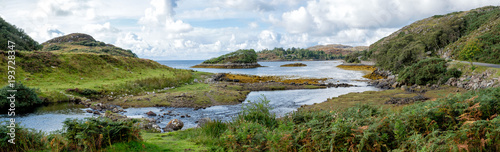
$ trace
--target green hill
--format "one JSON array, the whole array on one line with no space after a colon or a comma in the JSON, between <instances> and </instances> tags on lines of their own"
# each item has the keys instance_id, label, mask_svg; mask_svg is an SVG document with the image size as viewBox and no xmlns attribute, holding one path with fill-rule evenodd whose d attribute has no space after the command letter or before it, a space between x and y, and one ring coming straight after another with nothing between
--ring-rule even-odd
<instances>
[{"instance_id":1,"label":"green hill","mask_svg":"<svg viewBox=\"0 0 500 152\"><path fill-rule=\"evenodd\" d=\"M500 6L488 6L467 11L450 13L445 15L437 15L418 21L399 30L371 45L370 50L372 56L377 62L377 66L387 70L398 72L402 70L405 66L409 66L427 57L439 57L466 60L465 53L466 47L477 47L479 51L475 52L472 61L491 63L500 63Z\"/></svg>"},{"instance_id":2,"label":"green hill","mask_svg":"<svg viewBox=\"0 0 500 152\"><path fill-rule=\"evenodd\" d=\"M115 46L110 44L107 44L103 42L97 41L91 36L86 34L78 33L73 33L63 36L54 38L42 44L43 46L43 51L61 52L68 53L88 53L103 54L107 54L116 56L133 57L138 57L130 50L126 50Z\"/></svg>"},{"instance_id":3,"label":"green hill","mask_svg":"<svg viewBox=\"0 0 500 152\"><path fill-rule=\"evenodd\" d=\"M8 47L8 41L11 41L15 43L15 49L18 50L29 50L27 51L38 50L42 48L42 47L39 43L34 40L24 32L24 30L8 23L4 19L0 17L0 50L8 50L7 45Z\"/></svg>"},{"instance_id":4,"label":"green hill","mask_svg":"<svg viewBox=\"0 0 500 152\"><path fill-rule=\"evenodd\" d=\"M230 69L249 68L253 68L260 67L262 66L257 63L258 54L252 49L247 50L241 49L240 50L234 51L218 57L203 61L202 63L191 67L194 68L223 68Z\"/></svg>"}]
</instances>

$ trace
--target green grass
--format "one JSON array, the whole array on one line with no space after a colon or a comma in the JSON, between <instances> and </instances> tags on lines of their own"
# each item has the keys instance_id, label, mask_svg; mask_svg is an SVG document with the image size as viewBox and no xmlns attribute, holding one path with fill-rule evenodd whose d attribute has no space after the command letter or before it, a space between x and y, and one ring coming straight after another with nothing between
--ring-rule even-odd
<instances>
[{"instance_id":1,"label":"green grass","mask_svg":"<svg viewBox=\"0 0 500 152\"><path fill-rule=\"evenodd\" d=\"M162 151L162 150L158 145L146 142L137 142L133 141L135 142L128 142L116 143L107 148L102 150L104 152L147 152Z\"/></svg>"},{"instance_id":2,"label":"green grass","mask_svg":"<svg viewBox=\"0 0 500 152\"><path fill-rule=\"evenodd\" d=\"M117 94L134 94L155 89L161 89L165 87L178 86L191 81L193 76L192 72L185 70L174 69L160 64L151 60L127 57L82 53L78 54L39 52L21 52L16 52L17 56L16 61L18 64L16 71L16 80L21 82L27 86L40 89L39 95L50 102L63 101L68 99L66 89L90 89L95 90L105 95L110 95L112 91L115 97ZM1 69L4 81L0 85L7 85L7 71ZM6 66L7 61L3 58L0 65ZM40 66L23 65L22 63L30 63ZM77 93L72 95L79 96ZM0 57L4 57L3 53Z\"/></svg>"},{"instance_id":3,"label":"green grass","mask_svg":"<svg viewBox=\"0 0 500 152\"><path fill-rule=\"evenodd\" d=\"M489 72L490 70L493 74L491 78L496 78L500 77L500 69L483 66L474 65L476 68L474 70L472 69L470 64L468 63L463 63L455 61L449 63L450 65L449 67L453 68L453 67L458 69L462 71L463 73L463 75L474 75L478 74L483 73L488 70Z\"/></svg>"},{"instance_id":4,"label":"green grass","mask_svg":"<svg viewBox=\"0 0 500 152\"><path fill-rule=\"evenodd\" d=\"M237 90L241 86L235 85L226 85L222 84L218 85L210 84L198 83L194 83L189 85L185 85L164 91L160 91L154 94L145 95L130 97L125 97L122 99L109 102L112 104L123 106L149 107L154 106L188 107L198 107L198 108L216 105L220 105L237 104L244 100L249 91Z\"/></svg>"},{"instance_id":5,"label":"green grass","mask_svg":"<svg viewBox=\"0 0 500 152\"><path fill-rule=\"evenodd\" d=\"M142 132L141 134L143 138L145 143L149 143L158 146L158 150L161 151L174 151L172 152L181 151L206 151L208 150L205 146L201 145L189 140L188 136L190 136L185 132L191 132L192 130L193 129L189 129L185 131L170 132L168 133L150 133Z\"/></svg>"}]
</instances>

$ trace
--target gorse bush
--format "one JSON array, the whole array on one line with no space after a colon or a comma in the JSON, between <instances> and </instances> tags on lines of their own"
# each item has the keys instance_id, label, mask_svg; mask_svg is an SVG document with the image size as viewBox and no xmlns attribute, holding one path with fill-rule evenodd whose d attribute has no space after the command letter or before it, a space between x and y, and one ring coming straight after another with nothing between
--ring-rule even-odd
<instances>
[{"instance_id":1,"label":"gorse bush","mask_svg":"<svg viewBox=\"0 0 500 152\"><path fill-rule=\"evenodd\" d=\"M16 114L22 113L29 112L34 110L36 106L40 105L43 101L38 97L37 93L37 89L31 88L28 87L19 82L15 82L14 85L14 89L9 86L4 86L4 87L0 89L0 109L6 109L1 111L7 113L7 109L11 108L11 104L10 99L7 98L14 94L15 94L15 105L14 109ZM7 90L18 90L15 92L10 92Z\"/></svg>"},{"instance_id":2,"label":"gorse bush","mask_svg":"<svg viewBox=\"0 0 500 152\"><path fill-rule=\"evenodd\" d=\"M449 78L454 77L458 78L462 73L455 68L447 69L447 64L446 60L438 58L430 58L418 62L410 66L405 68L404 70L400 72L398 79L399 82L412 85L413 84L423 85L428 84L445 83Z\"/></svg>"},{"instance_id":3,"label":"gorse bush","mask_svg":"<svg viewBox=\"0 0 500 152\"><path fill-rule=\"evenodd\" d=\"M133 124L137 122L133 120L125 121L112 121L106 118L87 118L83 119L68 119L63 122L65 131L63 135L68 141L70 147L75 148L80 151L80 150L84 150L89 151L102 148L110 145L114 143L122 142L139 141L141 140L139 133L140 130Z\"/></svg>"}]
</instances>

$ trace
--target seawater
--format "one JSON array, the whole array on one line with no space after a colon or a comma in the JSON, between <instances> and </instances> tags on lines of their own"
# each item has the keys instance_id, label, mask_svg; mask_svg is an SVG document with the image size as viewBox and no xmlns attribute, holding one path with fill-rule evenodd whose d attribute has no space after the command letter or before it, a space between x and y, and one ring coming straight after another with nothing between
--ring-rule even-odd
<instances>
[{"instance_id":1,"label":"seawater","mask_svg":"<svg viewBox=\"0 0 500 152\"><path fill-rule=\"evenodd\" d=\"M358 71L352 71L340 69L335 66L342 63L339 61L299 61L307 65L306 67L280 67L280 65L294 63L293 61L289 62L259 62L263 67L248 69L219 69L189 68L192 66L201 63L203 60L170 60L166 61L156 61L162 64L175 68L186 69L215 73L232 73L236 74L269 75L286 76L292 78L304 77L317 78L328 78L327 82L338 83L347 83L357 85L357 87L317 89L290 90L278 91L255 91L250 93L247 97L246 101L241 104L235 105L227 105L215 106L204 109L195 110L191 108L150 107L142 108L129 108L122 114L135 118L148 117L145 113L151 111L160 114L170 111L179 116L150 117L159 120L160 127L164 127L171 119L179 119L184 122L185 126L183 129L197 127L195 121L201 118L208 117L212 119L217 119L225 121L229 121L241 111L242 106L250 101L256 101L264 97L270 100L270 104L273 108L272 112L278 116L282 116L294 111L302 105L309 105L323 102L330 98L353 92L375 91L379 89L367 85L367 83L357 80L367 80L362 77L365 73ZM33 113L16 117L16 120L26 127L48 132L63 128L62 122L67 118L80 118L91 117L94 115L83 112L88 109L83 107L67 103L56 105L51 105L47 107L42 107ZM0 115L0 120L6 120L9 118L5 115ZM187 115L191 117L180 118L180 115Z\"/></svg>"}]
</instances>

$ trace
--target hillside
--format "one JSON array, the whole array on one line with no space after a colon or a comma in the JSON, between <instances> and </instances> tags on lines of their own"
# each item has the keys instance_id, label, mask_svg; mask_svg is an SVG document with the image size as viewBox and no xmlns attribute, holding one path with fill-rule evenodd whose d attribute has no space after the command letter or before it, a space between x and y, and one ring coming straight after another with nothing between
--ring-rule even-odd
<instances>
[{"instance_id":1,"label":"hillside","mask_svg":"<svg viewBox=\"0 0 500 152\"><path fill-rule=\"evenodd\" d=\"M74 33L63 36L54 38L46 42L42 43L43 47L43 51L59 52L70 53L88 53L103 54L107 54L116 56L133 57L138 57L131 50L127 50L117 47L116 46L95 40L92 36L86 34L78 33Z\"/></svg>"},{"instance_id":2,"label":"hillside","mask_svg":"<svg viewBox=\"0 0 500 152\"><path fill-rule=\"evenodd\" d=\"M289 48L285 50L286 49L280 48L275 48L271 50L266 49L258 52L258 60L261 61L293 61L314 60L325 60L340 59L344 58L343 53L334 52L330 52L326 53L323 51L313 51L308 49L298 48Z\"/></svg>"},{"instance_id":3,"label":"hillside","mask_svg":"<svg viewBox=\"0 0 500 152\"><path fill-rule=\"evenodd\" d=\"M11 41L15 43L15 49L18 50L28 50L26 51L38 50L42 48L42 47L39 43L35 41L29 36L25 33L23 29L19 28L14 25L12 25L4 20L4 19L0 17L0 47L1 45L0 50L7 50L8 48L3 46L8 46L8 41Z\"/></svg>"},{"instance_id":4,"label":"hillside","mask_svg":"<svg viewBox=\"0 0 500 152\"><path fill-rule=\"evenodd\" d=\"M344 56L353 52L366 50L369 48L366 46L358 46L354 47L340 44L330 44L326 45L319 45L307 48L307 50L316 51L323 51L328 54L334 54L338 55L342 54Z\"/></svg>"},{"instance_id":5,"label":"hillside","mask_svg":"<svg viewBox=\"0 0 500 152\"><path fill-rule=\"evenodd\" d=\"M373 57L377 62L377 66L387 70L398 72L402 70L405 66L411 65L427 57L439 57L463 60L468 60L466 48L477 48L470 60L474 61L490 63L500 63L500 6L488 6L467 11L450 13L445 15L436 15L416 22L405 27L378 41L370 46L370 51Z\"/></svg>"},{"instance_id":6,"label":"hillside","mask_svg":"<svg viewBox=\"0 0 500 152\"><path fill-rule=\"evenodd\" d=\"M16 52L16 80L27 86L40 89L38 93L47 102L65 101L72 100L72 96L92 98L99 98L107 95L134 94L150 90L174 86L188 82L192 79L192 73L186 70L174 69L148 59L144 59L109 55L105 54L75 53L65 53L36 51L32 52L22 51ZM0 66L7 67L7 52L0 52ZM7 75L6 68L0 68L0 72L3 76L0 85L3 86L7 85Z\"/></svg>"},{"instance_id":7,"label":"hillside","mask_svg":"<svg viewBox=\"0 0 500 152\"><path fill-rule=\"evenodd\" d=\"M225 54L216 58L214 58L207 60L203 61L201 64L193 66L193 68L246 68L251 68L260 67L260 66L257 62L257 56L256 52L252 49L248 50L239 50Z\"/></svg>"}]
</instances>

